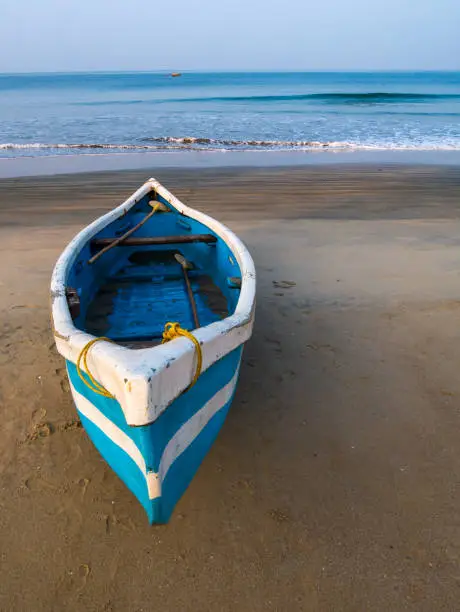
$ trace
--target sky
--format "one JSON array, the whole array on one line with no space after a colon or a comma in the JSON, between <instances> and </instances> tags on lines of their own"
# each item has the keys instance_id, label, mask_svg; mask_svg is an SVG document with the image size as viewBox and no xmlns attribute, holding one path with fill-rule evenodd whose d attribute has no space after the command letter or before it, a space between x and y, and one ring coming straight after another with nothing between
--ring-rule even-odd
<instances>
[{"instance_id":1,"label":"sky","mask_svg":"<svg viewBox=\"0 0 460 612\"><path fill-rule=\"evenodd\" d=\"M109 70L460 70L460 0L137 0L0 0L0 72L41 72Z\"/></svg>"}]
</instances>

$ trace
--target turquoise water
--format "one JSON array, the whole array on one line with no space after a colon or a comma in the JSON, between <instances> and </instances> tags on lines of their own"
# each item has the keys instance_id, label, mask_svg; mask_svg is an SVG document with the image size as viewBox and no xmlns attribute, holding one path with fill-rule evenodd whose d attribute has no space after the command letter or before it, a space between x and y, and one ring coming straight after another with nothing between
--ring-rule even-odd
<instances>
[{"instance_id":1,"label":"turquoise water","mask_svg":"<svg viewBox=\"0 0 460 612\"><path fill-rule=\"evenodd\" d=\"M166 150L358 150L460 150L460 73L452 72L398 73L185 73L177 79L163 73L115 73L0 75L0 157L8 157Z\"/></svg>"}]
</instances>

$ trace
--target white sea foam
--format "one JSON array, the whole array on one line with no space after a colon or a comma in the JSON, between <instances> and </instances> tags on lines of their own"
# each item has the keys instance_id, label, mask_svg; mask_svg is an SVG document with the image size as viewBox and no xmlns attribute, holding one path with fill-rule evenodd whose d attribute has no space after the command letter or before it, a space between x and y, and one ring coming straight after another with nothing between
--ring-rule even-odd
<instances>
[{"instance_id":1,"label":"white sea foam","mask_svg":"<svg viewBox=\"0 0 460 612\"><path fill-rule=\"evenodd\" d=\"M70 151L79 150L83 152L100 150L105 152L134 151L196 150L209 151L312 151L317 150L340 151L380 151L455 151L460 150L460 138L454 138L439 142L368 142L334 141L325 142L301 140L296 141L258 140L230 140L183 136L185 137L166 137L146 138L142 144L102 143L0 143L0 151L15 151L40 150L52 152L57 151Z\"/></svg>"}]
</instances>

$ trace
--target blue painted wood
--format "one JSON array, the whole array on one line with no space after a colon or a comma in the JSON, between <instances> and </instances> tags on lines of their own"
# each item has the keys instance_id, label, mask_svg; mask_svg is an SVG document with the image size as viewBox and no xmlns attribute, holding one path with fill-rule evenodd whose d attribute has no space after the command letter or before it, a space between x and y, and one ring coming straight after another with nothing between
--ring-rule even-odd
<instances>
[{"instance_id":1,"label":"blue painted wood","mask_svg":"<svg viewBox=\"0 0 460 612\"><path fill-rule=\"evenodd\" d=\"M180 266L174 258L174 253L179 252L196 267L189 275L202 327L234 312L240 292L238 288L228 286L227 278L241 277L240 268L224 241L218 237L215 244L196 243L173 246L114 247L90 266L87 261L93 254L89 243L82 249L69 274L67 285L77 289L81 299L81 313L75 321L76 326L95 335L102 335L114 338L152 338L160 336L166 322L177 321L186 329L194 329L191 309ZM193 387L181 395L151 424L139 427L129 427L118 401L98 395L82 382L73 363L67 362L68 375L73 388L136 445L145 461L147 472L158 473L168 444L181 427L186 428L196 414L237 376L242 351L239 347L215 363L203 373ZM214 415L174 461L161 484L161 497L149 499L145 474L125 451L94 421L82 413L78 395L74 395L83 425L100 453L144 507L151 522L166 522L210 448L227 414L232 397L225 396ZM135 232L135 236L165 236L187 231L191 233L212 233L208 227L188 217L185 228L183 216L174 211L156 214ZM120 235L138 223L150 211L149 198L145 197L126 215L114 221L93 238ZM202 287L207 277L213 282L225 304L225 314ZM96 315L91 310L96 302L105 299L107 308L95 309Z\"/></svg>"},{"instance_id":2,"label":"blue painted wood","mask_svg":"<svg viewBox=\"0 0 460 612\"><path fill-rule=\"evenodd\" d=\"M194 387L180 396L150 425L139 427L132 427L127 424L120 406L116 400L103 397L95 393L79 379L74 363L67 362L68 375L74 389L90 402L136 444L144 458L148 471L159 472L162 457L168 443L182 426L186 426L192 417L221 389L231 381L238 371L242 350L240 346L210 367L200 378ZM223 424L234 394L223 404L199 434L173 463L161 485L161 497L153 500L149 500L145 477L134 461L96 425L79 411L80 417L86 431L96 447L107 462L133 493L143 506L151 522L167 522L175 506L185 491L210 448ZM78 400L76 406L78 411Z\"/></svg>"},{"instance_id":3,"label":"blue painted wood","mask_svg":"<svg viewBox=\"0 0 460 612\"><path fill-rule=\"evenodd\" d=\"M99 304L99 309L95 306L89 310L86 322L86 330L95 335L103 335L113 339L147 338L160 338L166 322L170 321L179 322L184 329L194 329L194 324L189 297L185 289L183 274L180 264L175 260L172 252L169 262L154 262L141 265L130 262L115 274L106 280L95 297L93 304ZM213 308L208 295L201 290L206 277L200 270L190 271L189 275L201 326L205 326L224 317L228 314L226 299L221 291L220 309Z\"/></svg>"},{"instance_id":4,"label":"blue painted wood","mask_svg":"<svg viewBox=\"0 0 460 612\"><path fill-rule=\"evenodd\" d=\"M169 470L163 483L164 494L161 500L155 500L152 504L152 513L149 517L151 522L168 522L176 504L186 490L205 457L208 453L223 425L233 399L233 395L228 402L218 411L208 423L205 428L194 440L184 453L180 455Z\"/></svg>"},{"instance_id":5,"label":"blue painted wood","mask_svg":"<svg viewBox=\"0 0 460 612\"><path fill-rule=\"evenodd\" d=\"M77 410L81 421L88 435L97 449L105 460L131 491L143 506L151 523L155 522L155 517L160 515L161 509L161 503L157 504L158 508L156 512L153 512L152 503L149 498L145 478L143 474L136 463L100 429L89 419L86 418L78 409L77 403Z\"/></svg>"},{"instance_id":6,"label":"blue painted wood","mask_svg":"<svg viewBox=\"0 0 460 612\"><path fill-rule=\"evenodd\" d=\"M106 253L91 266L87 263L92 254L89 243L82 250L69 274L68 285L77 289L81 297L81 312L75 324L84 330L87 309L105 280L116 275L129 265L129 260L133 253L139 251L139 247L116 247ZM229 288L226 278L242 276L239 267L227 245L217 236L217 242L211 245L205 244L181 245L180 249L170 248L172 253L179 250L185 258L194 263L198 269L210 275L227 300L229 312L233 312L239 298L239 291ZM184 229L180 224L184 219L177 211L157 214L135 232L135 236L160 236L175 235ZM136 205L135 210L111 223L93 237L98 238L113 236L124 232L138 223L151 209L148 203L148 198L144 198ZM213 233L206 225L187 217L191 233ZM164 247L150 247L150 251L165 251Z\"/></svg>"}]
</instances>

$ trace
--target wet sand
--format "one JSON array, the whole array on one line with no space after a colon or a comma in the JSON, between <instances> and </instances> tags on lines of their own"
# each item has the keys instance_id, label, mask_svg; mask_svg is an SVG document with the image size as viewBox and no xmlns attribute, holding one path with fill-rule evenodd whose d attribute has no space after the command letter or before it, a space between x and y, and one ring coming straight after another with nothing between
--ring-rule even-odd
<instances>
[{"instance_id":1,"label":"wet sand","mask_svg":"<svg viewBox=\"0 0 460 612\"><path fill-rule=\"evenodd\" d=\"M189 610L255 611L262 610L456 610L460 593L460 486L460 411L460 168L420 166L310 167L289 169L161 170L155 175L179 197L227 223L243 238L254 256L258 273L257 319L254 336L245 351L239 387L226 425L167 526L150 527L139 504L98 455L76 419L61 358L55 352L49 327L48 294L50 272L61 250L79 229L130 194L150 173L144 171L0 180L0 400L2 425L0 429L0 610L77 610L94 611Z\"/></svg>"}]
</instances>

